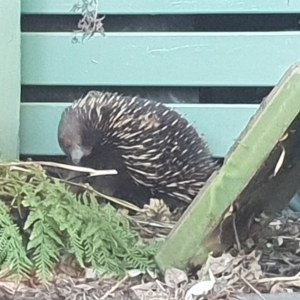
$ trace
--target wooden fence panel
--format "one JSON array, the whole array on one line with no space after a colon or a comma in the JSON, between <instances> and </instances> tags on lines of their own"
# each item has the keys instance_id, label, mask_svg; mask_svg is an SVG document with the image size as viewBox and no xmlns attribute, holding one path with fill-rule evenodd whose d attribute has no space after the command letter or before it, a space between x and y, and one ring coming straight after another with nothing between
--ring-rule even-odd
<instances>
[{"instance_id":1,"label":"wooden fence panel","mask_svg":"<svg viewBox=\"0 0 300 300\"><path fill-rule=\"evenodd\" d=\"M104 36L95 36L84 43L72 44L72 33L22 33L22 84L47 85L108 85L131 86L272 86L276 84L286 70L294 63L300 59L300 32L259 32L237 33L233 32L221 33L109 33Z\"/></svg>"},{"instance_id":2,"label":"wooden fence panel","mask_svg":"<svg viewBox=\"0 0 300 300\"><path fill-rule=\"evenodd\" d=\"M300 13L300 2L297 0L241 0L217 0L213 1L209 0L196 1L192 0L146 0L142 1L138 0L100 0L98 12L105 14L190 14L225 13ZM75 0L53 0L49 1L35 0L22 0L22 13L33 14L43 13L44 14L69 14L73 5L77 3Z\"/></svg>"},{"instance_id":3,"label":"wooden fence panel","mask_svg":"<svg viewBox=\"0 0 300 300\"><path fill-rule=\"evenodd\" d=\"M20 92L20 1L16 0L1 0L0 5L0 87L0 158L6 160L17 159L19 154L19 136Z\"/></svg>"}]
</instances>

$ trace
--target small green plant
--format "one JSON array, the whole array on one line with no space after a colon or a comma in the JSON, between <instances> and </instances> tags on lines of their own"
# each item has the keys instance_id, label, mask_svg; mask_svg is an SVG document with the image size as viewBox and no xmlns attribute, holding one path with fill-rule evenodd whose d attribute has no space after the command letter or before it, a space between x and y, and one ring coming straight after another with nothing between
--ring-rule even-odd
<instances>
[{"instance_id":1,"label":"small green plant","mask_svg":"<svg viewBox=\"0 0 300 300\"><path fill-rule=\"evenodd\" d=\"M20 277L27 275L31 272L35 272L37 279L42 282L47 282L52 279L54 267L63 253L70 253L74 255L78 263L82 268L91 267L97 275L106 274L117 276L123 276L127 269L137 268L143 270L155 268L154 256L159 245L156 241L149 243L142 242L137 233L132 230L128 218L116 211L110 204L100 205L92 192L87 190L79 197L69 191L68 187L57 179L48 177L40 167L13 167L2 164L0 168L0 269L9 269ZM27 215L24 225L17 225L18 221L12 221L17 212L18 220ZM29 239L25 239L26 234L21 234L20 230L28 234Z\"/></svg>"},{"instance_id":2,"label":"small green plant","mask_svg":"<svg viewBox=\"0 0 300 300\"><path fill-rule=\"evenodd\" d=\"M79 41L77 34L82 32L82 42L86 37L90 38L97 32L102 34L104 33L104 29L103 24L102 22L105 17L98 17L98 0L82 0L75 4L71 10L73 12L82 14L82 17L78 24L78 28L80 29L75 31L75 35L72 41L77 44Z\"/></svg>"}]
</instances>

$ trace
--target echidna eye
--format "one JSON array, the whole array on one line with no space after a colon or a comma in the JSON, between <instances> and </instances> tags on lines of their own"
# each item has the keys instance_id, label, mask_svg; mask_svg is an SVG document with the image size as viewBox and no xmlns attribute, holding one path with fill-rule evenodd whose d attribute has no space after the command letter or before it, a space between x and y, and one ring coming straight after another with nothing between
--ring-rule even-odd
<instances>
[{"instance_id":1,"label":"echidna eye","mask_svg":"<svg viewBox=\"0 0 300 300\"><path fill-rule=\"evenodd\" d=\"M64 148L66 149L70 149L72 147L72 143L69 141L65 141L64 144Z\"/></svg>"}]
</instances>

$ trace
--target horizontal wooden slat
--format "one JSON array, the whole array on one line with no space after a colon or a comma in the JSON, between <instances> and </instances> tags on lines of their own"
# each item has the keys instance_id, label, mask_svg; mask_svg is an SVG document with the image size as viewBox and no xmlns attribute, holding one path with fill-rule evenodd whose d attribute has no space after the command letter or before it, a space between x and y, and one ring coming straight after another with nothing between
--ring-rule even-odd
<instances>
[{"instance_id":1,"label":"horizontal wooden slat","mask_svg":"<svg viewBox=\"0 0 300 300\"><path fill-rule=\"evenodd\" d=\"M173 104L167 106L172 107L187 118L191 122L192 122L198 131L203 133L213 154L216 156L221 157L225 155L258 107L257 105L240 105L234 104L230 105L218 104L214 105L204 104ZM51 104L23 103L21 106L21 124L20 128L21 150L21 154L40 155L58 155L62 154L57 141L57 129L61 114L63 110L68 104L59 104L55 103Z\"/></svg>"},{"instance_id":2,"label":"horizontal wooden slat","mask_svg":"<svg viewBox=\"0 0 300 300\"><path fill-rule=\"evenodd\" d=\"M98 12L105 14L194 14L227 13L300 13L300 2L296 0L213 0L215 1L207 0L196 1L194 0L112 0L100 0ZM34 14L40 13L47 14L68 14L74 4L81 1L69 0L22 0L22 12Z\"/></svg>"},{"instance_id":3,"label":"horizontal wooden slat","mask_svg":"<svg viewBox=\"0 0 300 300\"><path fill-rule=\"evenodd\" d=\"M300 59L300 32L292 32L253 32L237 33L233 32L215 33L108 33L104 36L97 35L82 43L73 44L71 40L73 35L69 33L22 33L22 83L40 85L79 85L160 86L272 86L276 84L286 70L294 63Z\"/></svg>"}]
</instances>

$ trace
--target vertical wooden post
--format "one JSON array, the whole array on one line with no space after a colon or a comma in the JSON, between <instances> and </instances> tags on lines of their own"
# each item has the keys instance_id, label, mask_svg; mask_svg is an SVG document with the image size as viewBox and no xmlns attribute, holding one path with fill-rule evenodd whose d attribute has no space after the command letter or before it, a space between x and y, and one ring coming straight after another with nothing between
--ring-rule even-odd
<instances>
[{"instance_id":1,"label":"vertical wooden post","mask_svg":"<svg viewBox=\"0 0 300 300\"><path fill-rule=\"evenodd\" d=\"M20 50L20 0L1 0L0 3L0 159L9 160L17 159L19 154L19 130L20 108Z\"/></svg>"}]
</instances>

